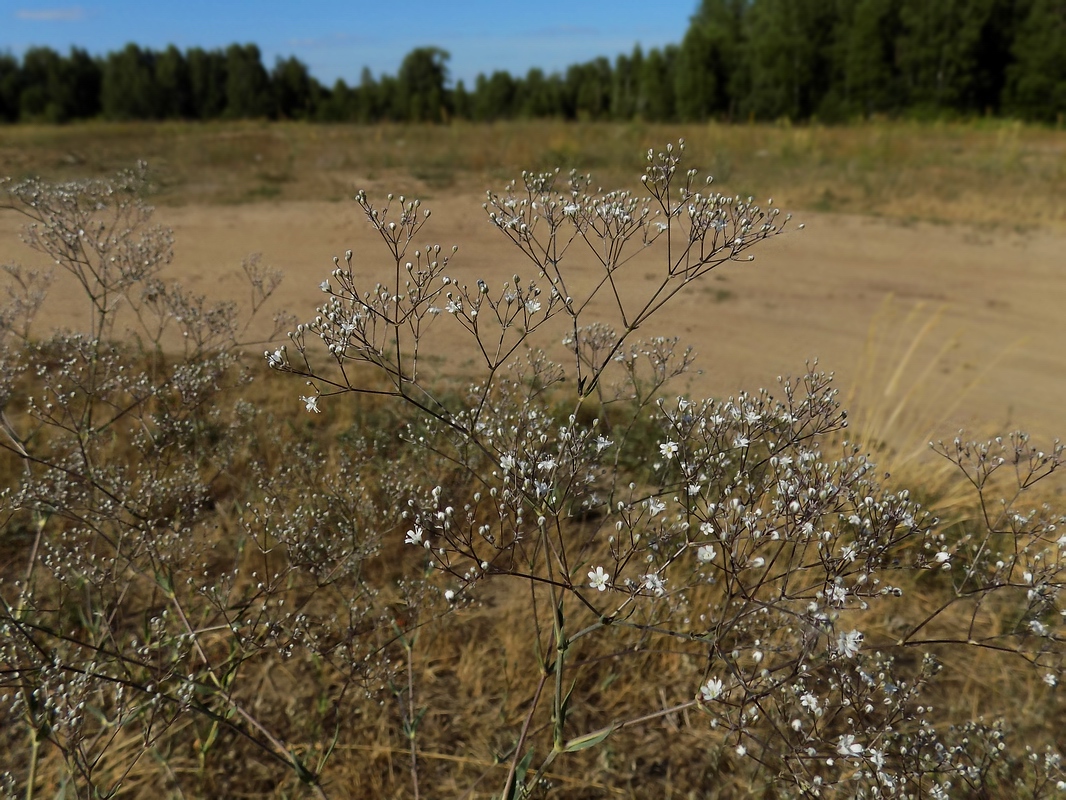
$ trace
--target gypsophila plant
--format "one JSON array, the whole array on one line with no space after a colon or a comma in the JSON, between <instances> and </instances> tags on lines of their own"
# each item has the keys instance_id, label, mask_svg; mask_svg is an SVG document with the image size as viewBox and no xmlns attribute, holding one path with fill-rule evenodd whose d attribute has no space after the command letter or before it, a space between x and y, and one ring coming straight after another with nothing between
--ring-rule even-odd
<instances>
[{"instance_id":1,"label":"gypsophila plant","mask_svg":"<svg viewBox=\"0 0 1066 800\"><path fill-rule=\"evenodd\" d=\"M716 269L743 269L760 243L783 232L789 219L772 206L720 193L683 165L683 142L649 154L639 193L600 191L587 175L528 174L485 201L488 223L514 245L515 263L468 280L451 250L424 241L430 215L416 199L355 197L382 246L379 254L346 252L321 283L324 304L281 345L250 323L266 312L281 277L253 256L242 265L251 299L217 303L167 280L172 235L151 223L142 168L110 180L6 183L3 209L27 217L26 240L79 287L85 312L81 328L40 334L35 325L51 276L10 265L8 301L0 311L0 783L8 796L448 796L518 798L612 792L642 798L680 790L699 796L1054 797L1066 788L1056 729L1063 677L1063 516L1042 490L1066 458L1061 444L1041 450L1020 433L990 442L935 444L974 490L973 508L938 519L933 496L888 481L848 431L830 376L815 367L766 391L702 400L672 392L696 356L672 335L650 335L676 298ZM1001 707L987 717L958 712L959 674L1011 675L1042 708ZM267 368L302 382L252 380L263 362L243 355L258 338ZM995 692L969 688L976 706Z\"/></svg>"},{"instance_id":2,"label":"gypsophila plant","mask_svg":"<svg viewBox=\"0 0 1066 800\"><path fill-rule=\"evenodd\" d=\"M311 390L300 398L311 413L347 394L383 394L405 402L421 416L403 435L437 468L440 479L407 488L403 542L421 554L422 569L458 617L502 591L525 598L514 620L529 636L524 664L531 687L496 754L506 765L496 797L526 797L541 791L561 762L635 728L679 717L708 732L715 761L795 795L946 796L956 791L1043 795L1064 784L1053 738L1038 757L1007 763L999 727L939 720L923 699L955 652L982 648L1033 665L1051 687L1062 679L1063 520L1051 510L1017 511L1027 491L1063 464L1063 447L1036 453L1022 437L996 449L961 444L943 449L979 490L982 515L962 533L942 529L906 490L886 489L860 445L840 441L846 422L827 375L813 371L770 392L706 402L665 396L662 389L692 363L674 338L636 339L637 329L708 272L753 258L747 251L785 229L778 210L717 192L682 166L683 144L649 154L642 194L598 191L586 175L528 174L485 202L489 222L517 248L519 269L469 282L456 279L440 245L417 246L429 214L418 201L391 197L379 208L362 192L355 199L381 240L388 268L369 281L350 250L320 287L327 297L314 320L295 328L288 345L265 353L272 369L302 377ZM460 402L425 375L426 356L443 325L460 330L478 367ZM1018 489L996 508L982 489L997 468L1017 471ZM669 653L686 680L661 682L645 671L650 655ZM610 685L636 699L622 715L601 709L607 665ZM923 583L938 588L938 600L915 618L902 612ZM640 295L628 275L648 258L657 264L657 283ZM405 724L414 794L419 795L419 732ZM583 281L570 266L578 251L596 263L596 277ZM994 606L1012 622L1006 629L983 613ZM368 386L362 366L380 378Z\"/></svg>"},{"instance_id":3,"label":"gypsophila plant","mask_svg":"<svg viewBox=\"0 0 1066 800\"><path fill-rule=\"evenodd\" d=\"M32 317L44 299L34 274L8 268L16 284L4 325L0 391L6 471L0 501L6 560L0 580L0 688L5 750L22 756L13 760L25 798L46 785L38 769L50 759L62 764L58 785L78 796L111 796L139 780L143 764L185 746L204 764L213 753L248 742L259 759L280 765L305 784L314 785L312 772L281 738L292 732L287 720L254 709L255 689L240 682L245 663L270 655L321 654L316 594L347 580L359 585L358 566L375 544L353 538L324 549L305 526L294 540L291 527L322 500L304 496L265 524L252 527L261 506L243 509L261 496L243 491L239 469L254 482L268 464L248 447L257 435L277 451L289 448L257 428L258 409L234 394L247 388L251 375L242 357L251 321L277 287L281 276L252 257L242 265L252 293L248 310L195 295L159 275L171 258L171 232L151 224L151 208L143 203L144 167L112 179L51 184L38 179L6 185L3 208L26 216L25 241L74 278L86 303L85 331L61 331L41 340L29 336ZM358 682L371 670L332 625L326 638L337 669ZM257 481L269 493L266 513L286 495L272 485L285 474L280 469ZM367 593L341 592L360 626ZM318 517L336 536L341 494ZM354 520L374 515L359 488L352 497ZM314 462L296 453L289 470ZM237 522L217 531L232 507ZM342 464L322 485L346 473Z\"/></svg>"}]
</instances>

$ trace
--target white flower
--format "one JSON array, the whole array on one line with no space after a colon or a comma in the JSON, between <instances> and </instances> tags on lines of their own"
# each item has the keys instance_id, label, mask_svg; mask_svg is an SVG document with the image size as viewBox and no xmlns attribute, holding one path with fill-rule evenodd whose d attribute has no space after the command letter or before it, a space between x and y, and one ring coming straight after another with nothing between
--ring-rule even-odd
<instances>
[{"instance_id":1,"label":"white flower","mask_svg":"<svg viewBox=\"0 0 1066 800\"><path fill-rule=\"evenodd\" d=\"M659 445L660 452L664 458L669 459L674 455L679 452L679 448L678 444L672 441L668 441Z\"/></svg>"},{"instance_id":2,"label":"white flower","mask_svg":"<svg viewBox=\"0 0 1066 800\"><path fill-rule=\"evenodd\" d=\"M605 572L602 567L598 566L593 570L588 572L588 576L590 579L590 586L602 592L606 590L607 585L611 578L610 574Z\"/></svg>"},{"instance_id":3,"label":"white flower","mask_svg":"<svg viewBox=\"0 0 1066 800\"><path fill-rule=\"evenodd\" d=\"M935 559L937 563L944 564L950 560L951 555L946 551L941 551L936 554Z\"/></svg>"},{"instance_id":4,"label":"white flower","mask_svg":"<svg viewBox=\"0 0 1066 800\"><path fill-rule=\"evenodd\" d=\"M331 292L331 287L329 281L325 280L320 284L320 288L322 292L327 293Z\"/></svg>"},{"instance_id":5,"label":"white flower","mask_svg":"<svg viewBox=\"0 0 1066 800\"><path fill-rule=\"evenodd\" d=\"M666 506L664 502L654 499L647 500L647 505L651 517L655 517L660 513L665 510Z\"/></svg>"},{"instance_id":6,"label":"white flower","mask_svg":"<svg viewBox=\"0 0 1066 800\"><path fill-rule=\"evenodd\" d=\"M717 553L714 545L704 545L698 548L697 553L697 560L701 563L709 563L716 557Z\"/></svg>"},{"instance_id":7,"label":"white flower","mask_svg":"<svg viewBox=\"0 0 1066 800\"><path fill-rule=\"evenodd\" d=\"M837 747L837 751L840 755L847 756L855 756L861 754L864 749L863 745L855 742L855 735L847 734L841 736Z\"/></svg>"},{"instance_id":8,"label":"white flower","mask_svg":"<svg viewBox=\"0 0 1066 800\"><path fill-rule=\"evenodd\" d=\"M800 698L801 705L813 714L820 715L821 711L818 698L814 694L807 692Z\"/></svg>"},{"instance_id":9,"label":"white flower","mask_svg":"<svg viewBox=\"0 0 1066 800\"><path fill-rule=\"evenodd\" d=\"M542 306L538 300L534 299L530 299L525 302L525 309L528 314L534 314L540 310Z\"/></svg>"},{"instance_id":10,"label":"white flower","mask_svg":"<svg viewBox=\"0 0 1066 800\"><path fill-rule=\"evenodd\" d=\"M320 409L318 407L318 395L313 395L311 396L301 396L300 400L305 403L306 412L320 413Z\"/></svg>"},{"instance_id":11,"label":"white flower","mask_svg":"<svg viewBox=\"0 0 1066 800\"><path fill-rule=\"evenodd\" d=\"M661 598L665 593L664 580L658 575L654 573L645 574L642 579L644 588L650 591Z\"/></svg>"},{"instance_id":12,"label":"white flower","mask_svg":"<svg viewBox=\"0 0 1066 800\"><path fill-rule=\"evenodd\" d=\"M455 591L450 589L445 591L444 596L446 601L450 603L454 601L455 595Z\"/></svg>"},{"instance_id":13,"label":"white flower","mask_svg":"<svg viewBox=\"0 0 1066 800\"><path fill-rule=\"evenodd\" d=\"M837 648L839 653L846 658L851 658L858 654L862 642L864 637L862 633L856 630L839 634L837 641Z\"/></svg>"},{"instance_id":14,"label":"white flower","mask_svg":"<svg viewBox=\"0 0 1066 800\"><path fill-rule=\"evenodd\" d=\"M285 355L284 348L280 348L273 353L266 352L265 355L267 359L269 367L277 369L282 367L285 362Z\"/></svg>"},{"instance_id":15,"label":"white flower","mask_svg":"<svg viewBox=\"0 0 1066 800\"><path fill-rule=\"evenodd\" d=\"M723 683L718 677L713 677L700 687L699 694L702 701L706 703L713 701L720 697L723 691Z\"/></svg>"},{"instance_id":16,"label":"white flower","mask_svg":"<svg viewBox=\"0 0 1066 800\"><path fill-rule=\"evenodd\" d=\"M413 529L408 531L405 538L405 544L410 544L418 546L423 545L423 540L424 532L421 526L416 525Z\"/></svg>"},{"instance_id":17,"label":"white flower","mask_svg":"<svg viewBox=\"0 0 1066 800\"><path fill-rule=\"evenodd\" d=\"M596 447L597 453L601 452L612 445L613 445L613 441L599 434L596 439Z\"/></svg>"},{"instance_id":18,"label":"white flower","mask_svg":"<svg viewBox=\"0 0 1066 800\"><path fill-rule=\"evenodd\" d=\"M1048 686L1053 687L1057 685L1057 677L1052 673L1048 673L1043 676L1043 680Z\"/></svg>"},{"instance_id":19,"label":"white flower","mask_svg":"<svg viewBox=\"0 0 1066 800\"><path fill-rule=\"evenodd\" d=\"M736 754L741 757L745 756L747 752L746 746L742 745L738 745L735 749Z\"/></svg>"}]
</instances>

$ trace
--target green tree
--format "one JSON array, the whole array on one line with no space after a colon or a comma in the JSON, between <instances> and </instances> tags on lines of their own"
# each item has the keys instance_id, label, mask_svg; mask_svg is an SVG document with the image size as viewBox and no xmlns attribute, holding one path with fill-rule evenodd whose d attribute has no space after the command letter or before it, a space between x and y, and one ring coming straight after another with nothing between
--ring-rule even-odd
<instances>
[{"instance_id":1,"label":"green tree","mask_svg":"<svg viewBox=\"0 0 1066 800\"><path fill-rule=\"evenodd\" d=\"M374 108L375 112L374 121L386 120L393 121L405 121L406 110L398 102L399 95L396 76L381 74L376 83Z\"/></svg>"},{"instance_id":2,"label":"green tree","mask_svg":"<svg viewBox=\"0 0 1066 800\"><path fill-rule=\"evenodd\" d=\"M534 67L530 69L524 79L517 82L513 106L517 115L526 118L545 118L559 115L559 105L560 81L558 75L546 76L542 69Z\"/></svg>"},{"instance_id":3,"label":"green tree","mask_svg":"<svg viewBox=\"0 0 1066 800\"><path fill-rule=\"evenodd\" d=\"M19 61L9 53L0 53L0 121L7 122L13 122L18 119L20 99L22 88L22 70Z\"/></svg>"},{"instance_id":4,"label":"green tree","mask_svg":"<svg viewBox=\"0 0 1066 800\"><path fill-rule=\"evenodd\" d=\"M514 112L513 107L517 88L515 79L506 71L496 71L487 79L483 74L479 74L476 80L473 100L474 118L480 121L490 121L500 119L506 119L512 117Z\"/></svg>"},{"instance_id":5,"label":"green tree","mask_svg":"<svg viewBox=\"0 0 1066 800\"><path fill-rule=\"evenodd\" d=\"M61 123L74 119L93 117L99 112L100 92L100 66L83 50L73 47L66 58L49 48L31 48L24 56L19 80L12 84L12 93L17 82L19 93L13 105L22 120Z\"/></svg>"},{"instance_id":6,"label":"green tree","mask_svg":"<svg viewBox=\"0 0 1066 800\"><path fill-rule=\"evenodd\" d=\"M194 116L192 87L189 66L185 56L174 45L170 45L155 58L155 78L159 93L158 110L162 117L172 119L184 119Z\"/></svg>"},{"instance_id":7,"label":"green tree","mask_svg":"<svg viewBox=\"0 0 1066 800\"><path fill-rule=\"evenodd\" d=\"M996 107L1004 83L1009 55L1010 19L1014 13L1012 0L942 0L936 3L925 0L902 0L900 11L903 30L898 41L899 64L910 106L926 114L947 110L978 112Z\"/></svg>"},{"instance_id":8,"label":"green tree","mask_svg":"<svg viewBox=\"0 0 1066 800\"><path fill-rule=\"evenodd\" d=\"M740 106L742 112L763 119L785 118L804 119L815 113L829 91L833 76L834 37L839 31L839 11L836 4L822 0L759 0L752 4L745 16L745 52L750 85Z\"/></svg>"},{"instance_id":9,"label":"green tree","mask_svg":"<svg viewBox=\"0 0 1066 800\"><path fill-rule=\"evenodd\" d=\"M472 100L463 80L459 79L452 93L451 104L455 117L461 119L469 120L473 118Z\"/></svg>"},{"instance_id":10,"label":"green tree","mask_svg":"<svg viewBox=\"0 0 1066 800\"><path fill-rule=\"evenodd\" d=\"M613 78L610 61L606 58L600 57L584 64L574 65L567 70L566 82L573 94L575 114L580 118L596 120L609 118L611 106L611 93Z\"/></svg>"},{"instance_id":11,"label":"green tree","mask_svg":"<svg viewBox=\"0 0 1066 800\"><path fill-rule=\"evenodd\" d=\"M361 72L360 83L352 96L352 100L354 111L354 119L360 122L369 123L382 119L386 112L386 108L379 84L368 67L364 67Z\"/></svg>"},{"instance_id":12,"label":"green tree","mask_svg":"<svg viewBox=\"0 0 1066 800\"><path fill-rule=\"evenodd\" d=\"M322 90L314 111L316 120L324 122L349 122L358 120L359 108L359 90L348 87L343 80L338 78L331 89Z\"/></svg>"},{"instance_id":13,"label":"green tree","mask_svg":"<svg viewBox=\"0 0 1066 800\"><path fill-rule=\"evenodd\" d=\"M637 112L640 117L648 121L656 122L671 121L675 116L676 110L674 88L675 83L673 70L677 56L677 46L668 46L664 49L652 48L644 58L640 73Z\"/></svg>"},{"instance_id":14,"label":"green tree","mask_svg":"<svg viewBox=\"0 0 1066 800\"><path fill-rule=\"evenodd\" d=\"M634 48L633 55L620 54L616 59L612 75L611 98L611 117L616 120L630 120L635 116L639 89L639 78L643 60L642 53L639 47Z\"/></svg>"},{"instance_id":15,"label":"green tree","mask_svg":"<svg viewBox=\"0 0 1066 800\"><path fill-rule=\"evenodd\" d=\"M271 77L275 108L275 116L285 119L310 119L313 115L316 101L321 91L321 87L311 76L306 65L294 57L283 59L279 57L276 61Z\"/></svg>"},{"instance_id":16,"label":"green tree","mask_svg":"<svg viewBox=\"0 0 1066 800\"><path fill-rule=\"evenodd\" d=\"M36 47L28 49L23 57L22 65L23 85L19 100L19 117L22 121L53 122L62 122L66 120L64 96L66 92L63 83L63 66L61 56L51 48L43 47Z\"/></svg>"},{"instance_id":17,"label":"green tree","mask_svg":"<svg viewBox=\"0 0 1066 800\"><path fill-rule=\"evenodd\" d=\"M903 99L899 73L895 61L896 41L902 32L898 0L858 0L853 9L849 25L843 36L843 101L848 112L868 116L872 114L898 111L902 106Z\"/></svg>"},{"instance_id":18,"label":"green tree","mask_svg":"<svg viewBox=\"0 0 1066 800\"><path fill-rule=\"evenodd\" d=\"M397 76L395 105L397 116L401 119L419 122L441 122L447 120L448 112L446 105L447 62L450 57L448 52L436 47L418 47L405 56Z\"/></svg>"},{"instance_id":19,"label":"green tree","mask_svg":"<svg viewBox=\"0 0 1066 800\"><path fill-rule=\"evenodd\" d=\"M688 29L678 52L678 62L676 72L676 91L678 116L684 120L702 120L713 114L732 115L739 88L738 83L744 54L743 29L744 12L747 5L744 0L703 0Z\"/></svg>"},{"instance_id":20,"label":"green tree","mask_svg":"<svg viewBox=\"0 0 1066 800\"><path fill-rule=\"evenodd\" d=\"M232 118L269 118L273 111L273 99L271 95L268 75L262 63L259 48L253 44L242 45L232 44L226 49L226 115Z\"/></svg>"},{"instance_id":21,"label":"green tree","mask_svg":"<svg viewBox=\"0 0 1066 800\"><path fill-rule=\"evenodd\" d=\"M102 68L99 60L91 56L84 49L73 47L64 63L64 83L68 89L65 100L70 119L85 119L97 116L101 109Z\"/></svg>"},{"instance_id":22,"label":"green tree","mask_svg":"<svg viewBox=\"0 0 1066 800\"><path fill-rule=\"evenodd\" d=\"M101 93L102 110L105 117L114 120L154 119L160 116L161 107L159 102L160 94L155 74L155 59L152 51L142 49L131 42L123 50L109 53L104 63Z\"/></svg>"},{"instance_id":23,"label":"green tree","mask_svg":"<svg viewBox=\"0 0 1066 800\"><path fill-rule=\"evenodd\" d=\"M1028 119L1061 122L1066 115L1066 0L1034 0L1013 41L1012 52L1015 61L1007 70L1004 97L1004 107L1008 112Z\"/></svg>"},{"instance_id":24,"label":"green tree","mask_svg":"<svg viewBox=\"0 0 1066 800\"><path fill-rule=\"evenodd\" d=\"M226 109L227 63L225 54L218 50L206 51L200 48L191 48L186 54L192 98L192 116L201 119L214 119L223 115Z\"/></svg>"}]
</instances>

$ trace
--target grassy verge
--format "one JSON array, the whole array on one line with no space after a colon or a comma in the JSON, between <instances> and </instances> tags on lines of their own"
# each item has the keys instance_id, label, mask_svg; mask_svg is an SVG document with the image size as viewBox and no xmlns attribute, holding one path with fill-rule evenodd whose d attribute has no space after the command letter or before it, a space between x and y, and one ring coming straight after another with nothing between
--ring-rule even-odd
<instances>
[{"instance_id":1,"label":"grassy verge","mask_svg":"<svg viewBox=\"0 0 1066 800\"><path fill-rule=\"evenodd\" d=\"M193 123L83 124L61 127L24 126L0 128L0 175L40 174L53 179L103 174L128 166L132 152L150 163L158 190L155 201L162 204L229 203L299 200L339 200L350 196L354 188L380 186L430 197L450 187L477 188L512 176L516 168L547 169L555 167L589 169L606 185L627 184L642 168L643 149L684 136L695 161L706 165L724 191L768 197L789 208L878 215L899 220L993 224L1022 229L1066 223L1061 187L1066 184L1066 135L1062 131L1007 122L940 124L877 122L845 127L758 125L664 125L533 121L489 124L347 126L276 123Z\"/></svg>"}]
</instances>

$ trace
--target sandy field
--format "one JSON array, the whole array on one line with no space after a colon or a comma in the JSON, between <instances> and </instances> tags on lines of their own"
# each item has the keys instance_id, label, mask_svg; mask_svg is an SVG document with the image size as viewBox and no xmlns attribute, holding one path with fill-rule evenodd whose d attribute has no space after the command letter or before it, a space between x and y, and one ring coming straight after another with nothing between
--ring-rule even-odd
<instances>
[{"instance_id":1,"label":"sandy field","mask_svg":"<svg viewBox=\"0 0 1066 800\"><path fill-rule=\"evenodd\" d=\"M695 395L718 397L774 384L778 375L803 373L806 360L817 358L822 369L834 372L849 409L866 409L872 435L907 447L965 429L992 433L1024 428L1043 441L1066 432L1066 232L1056 230L1018 233L1000 228L900 223L867 217L797 212L794 220L807 226L758 247L754 263L728 263L667 307L645 334L675 335L698 351L697 370L687 389ZM241 299L246 295L238 271L241 259L254 251L287 276L277 299L301 320L312 318L322 297L318 285L332 270L332 257L353 248L360 273L371 281L389 276L389 261L354 202L284 202L221 206L190 205L157 210L156 221L174 229L177 255L166 275L209 297ZM450 273L472 283L478 276L497 283L516 273L533 278L518 251L486 221L482 194L472 190L451 192L446 202L425 202L434 211L423 240L460 246ZM68 284L58 280L37 327L78 324L83 308ZM0 214L0 263L40 264L40 258L18 242L18 217ZM655 252L627 267L629 287L637 296L656 282ZM468 353L449 319L439 321L439 343L461 363ZM592 279L594 265L579 253L569 263L572 274Z\"/></svg>"}]
</instances>

